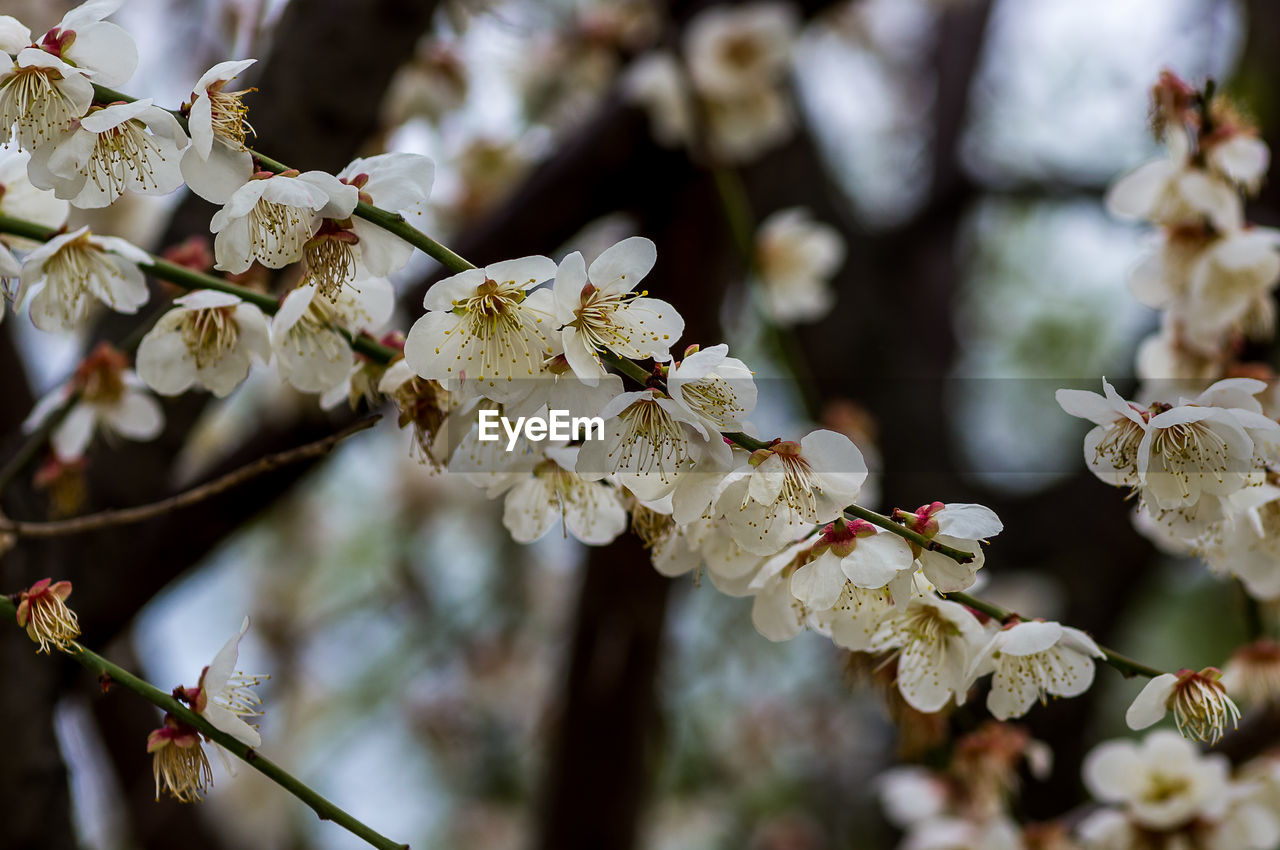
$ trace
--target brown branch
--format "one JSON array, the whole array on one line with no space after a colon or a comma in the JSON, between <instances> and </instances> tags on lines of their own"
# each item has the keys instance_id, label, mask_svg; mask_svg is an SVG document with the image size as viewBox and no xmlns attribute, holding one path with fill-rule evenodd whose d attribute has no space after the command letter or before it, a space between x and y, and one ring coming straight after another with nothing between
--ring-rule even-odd
<instances>
[{"instance_id":1,"label":"brown branch","mask_svg":"<svg viewBox=\"0 0 1280 850\"><path fill-rule=\"evenodd\" d=\"M291 449L265 456L209 482L168 498L148 504L129 508L107 510L66 520L41 522L0 519L0 534L9 534L20 537L50 537L74 534L145 521L195 504L231 489L261 475L291 464L325 455L344 439L373 426L382 417L376 415L358 421L322 439Z\"/></svg>"}]
</instances>

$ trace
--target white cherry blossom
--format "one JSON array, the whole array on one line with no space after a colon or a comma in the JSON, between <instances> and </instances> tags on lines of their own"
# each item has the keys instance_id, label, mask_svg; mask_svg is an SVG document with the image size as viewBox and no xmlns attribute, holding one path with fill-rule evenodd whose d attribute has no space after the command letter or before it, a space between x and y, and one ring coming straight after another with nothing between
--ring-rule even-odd
<instances>
[{"instance_id":1,"label":"white cherry blossom","mask_svg":"<svg viewBox=\"0 0 1280 850\"><path fill-rule=\"evenodd\" d=\"M678 518L684 519L683 503L684 493L674 495L680 480L705 457L710 457L715 443L711 442L698 420L657 389L649 389L620 394L598 414L604 419L604 439L587 441L578 457L577 472L590 481L612 474L640 499L651 502L672 494L678 506Z\"/></svg>"},{"instance_id":2,"label":"white cherry blossom","mask_svg":"<svg viewBox=\"0 0 1280 850\"><path fill-rule=\"evenodd\" d=\"M151 256L121 238L93 235L87 226L55 237L27 254L22 267L21 282L15 301L20 303L27 295L31 295L30 314L33 323L42 330L53 332L75 329L87 316L94 301L100 301L117 312L132 314L150 298L145 279L137 264L150 262Z\"/></svg>"},{"instance_id":3,"label":"white cherry blossom","mask_svg":"<svg viewBox=\"0 0 1280 850\"><path fill-rule=\"evenodd\" d=\"M645 237L629 237L605 250L588 268L579 252L568 255L558 267L553 288L556 320L559 325L563 352L576 375L587 384L593 384L606 373L598 352L607 350L627 359L670 360L669 350L684 331L684 320L670 303L632 291L656 263L656 246Z\"/></svg>"},{"instance_id":4,"label":"white cherry blossom","mask_svg":"<svg viewBox=\"0 0 1280 850\"><path fill-rule=\"evenodd\" d=\"M830 521L841 515L845 506L854 502L867 475L866 465L861 453L847 437L832 431L818 430L805 436L800 443L782 442L754 452L747 462L726 477L715 502L715 511L728 517L731 536L746 550L765 555L777 552L813 525Z\"/></svg>"},{"instance_id":5,"label":"white cherry blossom","mask_svg":"<svg viewBox=\"0 0 1280 850\"><path fill-rule=\"evenodd\" d=\"M91 108L73 130L37 149L30 164L31 180L37 187L54 190L56 197L70 201L76 207L94 209L108 206L127 191L150 195L163 195L173 191L183 183L178 162L189 141L174 116L147 100Z\"/></svg>"},{"instance_id":6,"label":"white cherry blossom","mask_svg":"<svg viewBox=\"0 0 1280 850\"><path fill-rule=\"evenodd\" d=\"M1227 232L1239 229L1243 218L1242 203L1235 189L1229 184L1190 164L1186 133L1179 128L1165 136L1170 151L1167 156L1146 163L1120 178L1109 190L1106 199L1107 210L1117 218L1138 219L1169 227L1199 227L1207 222L1219 231Z\"/></svg>"},{"instance_id":7,"label":"white cherry blossom","mask_svg":"<svg viewBox=\"0 0 1280 850\"><path fill-rule=\"evenodd\" d=\"M227 91L227 84L248 69L256 59L219 62L203 74L192 89L191 100L185 105L192 144L184 152L180 165L182 177L193 192L211 203L225 204L234 192L247 182L253 174L253 159L246 146L246 136L253 130L246 120L247 110L242 97L251 90Z\"/></svg>"},{"instance_id":8,"label":"white cherry blossom","mask_svg":"<svg viewBox=\"0 0 1280 850\"><path fill-rule=\"evenodd\" d=\"M1149 734L1141 743L1124 740L1108 741L1094 748L1084 760L1083 778L1090 792L1100 801L1118 806L1125 816L1138 826L1161 831L1175 829L1199 818L1217 819L1226 809L1230 766L1224 756L1202 754L1197 746L1171 731L1159 730Z\"/></svg>"},{"instance_id":9,"label":"white cherry blossom","mask_svg":"<svg viewBox=\"0 0 1280 850\"><path fill-rule=\"evenodd\" d=\"M260 173L232 193L225 204L212 218L210 227L214 235L215 268L237 274L247 271L254 261L270 268L282 268L302 258L306 244L316 232L322 218L345 218L352 213L358 200L358 190L323 172L312 171L304 173L286 172L280 174Z\"/></svg>"},{"instance_id":10,"label":"white cherry blossom","mask_svg":"<svg viewBox=\"0 0 1280 850\"><path fill-rule=\"evenodd\" d=\"M301 392L323 393L348 379L355 358L339 327L353 333L378 330L388 321L394 309L394 288L386 279L370 278L343 290L336 302L320 297L314 284L303 284L286 296L270 325L271 345L281 377Z\"/></svg>"},{"instance_id":11,"label":"white cherry blossom","mask_svg":"<svg viewBox=\"0 0 1280 850\"><path fill-rule=\"evenodd\" d=\"M91 0L69 11L58 24L33 43L30 31L10 16L0 16L0 145L16 138L19 146L30 152L71 129L74 121L86 113L94 98L93 83L115 87L127 81L137 66L139 52L131 36L116 24L102 20L121 6L123 0Z\"/></svg>"},{"instance_id":12,"label":"white cherry blossom","mask_svg":"<svg viewBox=\"0 0 1280 850\"><path fill-rule=\"evenodd\" d=\"M1126 722L1131 729L1140 730L1159 722L1169 710L1173 710L1178 730L1184 737L1215 744L1225 732L1228 724L1236 727L1240 714L1239 709L1227 694L1221 682L1222 672L1214 668L1206 668L1198 672L1188 669L1153 677L1137 696L1126 713Z\"/></svg>"},{"instance_id":13,"label":"white cherry blossom","mask_svg":"<svg viewBox=\"0 0 1280 850\"><path fill-rule=\"evenodd\" d=\"M1257 191L1266 175L1270 164L1270 154L1268 144L1251 133L1235 131L1223 134L1217 133L1204 141L1206 163L1210 170L1225 180L1235 184L1246 191L1252 193Z\"/></svg>"},{"instance_id":14,"label":"white cherry blossom","mask_svg":"<svg viewBox=\"0 0 1280 850\"><path fill-rule=\"evenodd\" d=\"M668 147L676 147L686 144L693 138L696 121L694 96L686 84L676 57L669 52L656 50L645 54L636 60L623 76L623 89L627 96L646 110L654 137L661 144Z\"/></svg>"},{"instance_id":15,"label":"white cherry blossom","mask_svg":"<svg viewBox=\"0 0 1280 850\"><path fill-rule=\"evenodd\" d=\"M752 372L741 360L728 356L728 345L721 344L704 349L693 349L681 360L671 363L666 382L671 399L703 422L709 432L732 432L741 431L744 419L755 407L758 395Z\"/></svg>"},{"instance_id":16,"label":"white cherry blossom","mask_svg":"<svg viewBox=\"0 0 1280 850\"><path fill-rule=\"evenodd\" d=\"M546 359L556 353L552 344L554 319L553 295L547 289L529 290L555 275L556 265L547 257L533 256L468 270L438 282L427 291L424 302L427 312L414 323L405 342L405 359L421 377L437 380L452 390L460 383L471 391L500 402L519 400L531 392L531 379L544 375Z\"/></svg>"},{"instance_id":17,"label":"white cherry blossom","mask_svg":"<svg viewBox=\"0 0 1280 850\"><path fill-rule=\"evenodd\" d=\"M54 230L60 229L67 221L70 206L67 201L57 198L52 192L32 185L28 175L29 154L24 151L11 149L0 149L0 215L21 219L43 225ZM35 247L38 243L5 233L0 239L19 250L26 250Z\"/></svg>"},{"instance_id":18,"label":"white cherry blossom","mask_svg":"<svg viewBox=\"0 0 1280 850\"><path fill-rule=\"evenodd\" d=\"M1006 627L994 635L972 660L966 675L969 682L989 673L994 673L986 703L988 708L997 719L1004 720L1024 715L1037 700L1044 701L1048 696L1073 697L1084 693L1092 684L1095 671L1094 659L1105 657L1096 643L1083 631L1054 622L1024 621Z\"/></svg>"},{"instance_id":19,"label":"white cherry blossom","mask_svg":"<svg viewBox=\"0 0 1280 850\"><path fill-rule=\"evenodd\" d=\"M1280 599L1280 488L1263 484L1238 493L1229 498L1227 516L1198 541L1198 552L1212 568L1221 573L1238 577L1251 595L1260 600Z\"/></svg>"},{"instance_id":20,"label":"white cherry blossom","mask_svg":"<svg viewBox=\"0 0 1280 850\"><path fill-rule=\"evenodd\" d=\"M238 647L250 625L249 617L245 617L239 631L229 639L202 673L194 693L187 689L187 695L192 699L193 709L218 730L227 734L249 747L259 747L263 741L256 727L244 719L262 716L262 701L253 689L267 677L259 675L247 675L234 669L238 660Z\"/></svg>"},{"instance_id":21,"label":"white cherry blossom","mask_svg":"<svg viewBox=\"0 0 1280 850\"><path fill-rule=\"evenodd\" d=\"M42 398L23 423L24 432L33 432L75 393L78 398L49 436L52 447L59 460L72 461L83 456L95 433L101 431L109 440L118 437L144 442L154 439L163 430L163 412L137 375L126 367L126 360L120 352L104 343L92 352L78 367L71 381Z\"/></svg>"},{"instance_id":22,"label":"white cherry blossom","mask_svg":"<svg viewBox=\"0 0 1280 850\"><path fill-rule=\"evenodd\" d=\"M756 253L766 300L771 317L780 324L815 321L828 313L834 305L835 296L828 282L845 261L846 248L843 239L835 228L812 220L810 211L805 208L793 207L774 212L763 221L757 235Z\"/></svg>"},{"instance_id":23,"label":"white cherry blossom","mask_svg":"<svg viewBox=\"0 0 1280 850\"><path fill-rule=\"evenodd\" d=\"M1220 348L1222 335L1245 317L1252 306L1262 299L1269 299L1280 277L1280 231L1271 228L1255 227L1230 233L1215 241L1200 254L1190 271L1190 287L1188 305L1180 312L1190 341L1207 350Z\"/></svg>"},{"instance_id":24,"label":"white cherry blossom","mask_svg":"<svg viewBox=\"0 0 1280 850\"><path fill-rule=\"evenodd\" d=\"M901 537L887 532L877 532L874 526L862 520L847 521L842 516L823 529L814 545L812 559L797 568L791 578L791 589L794 595L812 611L825 611L831 609L843 593L845 583L851 583L861 589L888 588L892 598L904 608L910 596L914 566L914 556L910 547Z\"/></svg>"},{"instance_id":25,"label":"white cherry blossom","mask_svg":"<svg viewBox=\"0 0 1280 850\"><path fill-rule=\"evenodd\" d=\"M517 542L528 543L542 536L557 524L578 540L589 545L603 545L611 542L627 529L627 516L619 498L618 490L601 481L587 481L574 472L579 449L568 447L550 447L543 450L544 459L508 491L504 503L503 522Z\"/></svg>"},{"instance_id":26,"label":"white cherry blossom","mask_svg":"<svg viewBox=\"0 0 1280 850\"><path fill-rule=\"evenodd\" d=\"M964 590L972 586L976 580L977 571L982 568L985 558L981 542L1000 533L1003 529L1002 523L996 514L985 506L974 504L932 502L912 512L898 511L894 515L909 528L927 537L929 541L973 554L972 560L961 563L944 553L913 544L917 561L924 576L941 592L946 593Z\"/></svg>"},{"instance_id":27,"label":"white cherry blossom","mask_svg":"<svg viewBox=\"0 0 1280 850\"><path fill-rule=\"evenodd\" d=\"M691 77L699 92L711 99L734 99L749 96L758 89L770 87L786 72L798 27L794 9L785 3L755 2L739 6L717 6L704 10L691 19L685 32L684 45Z\"/></svg>"},{"instance_id":28,"label":"white cherry blossom","mask_svg":"<svg viewBox=\"0 0 1280 850\"><path fill-rule=\"evenodd\" d=\"M225 397L247 377L252 360L270 361L271 349L267 320L260 309L233 294L211 290L200 290L176 299L174 308L161 317L140 343L137 355L137 373L146 384L163 395L178 395L194 385L205 387L217 397Z\"/></svg>"},{"instance_id":29,"label":"white cherry blossom","mask_svg":"<svg viewBox=\"0 0 1280 850\"><path fill-rule=\"evenodd\" d=\"M906 610L885 619L870 640L874 651L894 650L897 658L896 684L905 701L918 711L929 713L938 711L957 695L961 700L971 681L967 676L970 659L985 644L986 632L974 615L963 605L929 596L913 598Z\"/></svg>"},{"instance_id":30,"label":"white cherry blossom","mask_svg":"<svg viewBox=\"0 0 1280 850\"><path fill-rule=\"evenodd\" d=\"M339 179L357 188L363 200L401 215L412 225L426 213L435 175L435 164L430 158L416 154L393 152L354 160L338 174ZM355 249L360 263L376 276L388 276L404 267L412 256L413 247L398 237L362 218L350 218L350 231L358 238Z\"/></svg>"}]
</instances>

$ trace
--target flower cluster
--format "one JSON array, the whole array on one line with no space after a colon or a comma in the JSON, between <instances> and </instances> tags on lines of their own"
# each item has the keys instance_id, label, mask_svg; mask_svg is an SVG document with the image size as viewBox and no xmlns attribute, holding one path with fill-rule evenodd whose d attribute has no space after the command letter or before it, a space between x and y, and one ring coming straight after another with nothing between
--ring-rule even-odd
<instances>
[{"instance_id":1,"label":"flower cluster","mask_svg":"<svg viewBox=\"0 0 1280 850\"><path fill-rule=\"evenodd\" d=\"M751 160L790 137L795 121L793 107L784 85L799 26L791 5L768 1L735 6L714 6L699 13L689 23L684 34L682 58L665 51L649 52L634 64L627 73L626 86L632 98L648 110L655 138L668 146L705 144L716 158L734 162Z\"/></svg>"},{"instance_id":2,"label":"flower cluster","mask_svg":"<svg viewBox=\"0 0 1280 850\"><path fill-rule=\"evenodd\" d=\"M1010 809L1019 786L1017 768L1024 762L1033 779L1045 779L1051 763L1049 751L1018 728L992 724L959 739L944 770L909 765L893 768L879 776L878 789L887 818L906 832L901 848L995 848L1002 850L1049 847L1065 850L1130 850L1177 847L1216 850L1268 850L1280 842L1280 777L1275 758L1264 755L1233 771L1225 756L1202 753L1195 745L1171 731L1155 731L1141 741L1107 740L1087 754L1083 767L1084 785L1099 804L1050 822L1023 825L1014 820Z\"/></svg>"},{"instance_id":3,"label":"flower cluster","mask_svg":"<svg viewBox=\"0 0 1280 850\"><path fill-rule=\"evenodd\" d=\"M1107 208L1118 217L1148 222L1160 228L1160 239L1147 258L1133 270L1129 287L1138 301L1162 311L1162 329L1145 342L1137 364L1141 376L1152 380L1215 377L1244 337L1270 337L1276 321L1270 295L1280 278L1279 231L1246 223L1241 193L1256 193L1269 166L1269 150L1252 124L1222 95L1209 99L1169 72L1163 74L1154 92L1156 130L1168 156L1145 164L1116 182L1107 195Z\"/></svg>"}]
</instances>

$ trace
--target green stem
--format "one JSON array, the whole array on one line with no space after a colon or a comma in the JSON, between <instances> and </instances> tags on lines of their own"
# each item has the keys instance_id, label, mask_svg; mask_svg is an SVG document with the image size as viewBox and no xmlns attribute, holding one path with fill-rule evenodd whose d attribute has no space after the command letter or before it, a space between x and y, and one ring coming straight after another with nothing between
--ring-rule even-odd
<instances>
[{"instance_id":1,"label":"green stem","mask_svg":"<svg viewBox=\"0 0 1280 850\"><path fill-rule=\"evenodd\" d=\"M408 845L393 841L357 819L272 761L261 755L257 751L211 725L208 721L172 696L99 655L73 642L67 653L104 683L124 687L188 725L198 730L202 735L236 756L310 807L323 820L332 821L379 850L408 850ZM0 596L0 611L6 619L16 622L16 606L9 598Z\"/></svg>"},{"instance_id":2,"label":"green stem","mask_svg":"<svg viewBox=\"0 0 1280 850\"><path fill-rule=\"evenodd\" d=\"M439 262L450 271L456 273L476 268L477 267L440 243L413 227L399 214L360 201L355 210L355 215L359 216L407 242Z\"/></svg>"},{"instance_id":3,"label":"green stem","mask_svg":"<svg viewBox=\"0 0 1280 850\"><path fill-rule=\"evenodd\" d=\"M1166 672L1150 666L1103 646L1099 645L1099 649L1103 652L1105 662L1127 678L1138 676L1152 678L1162 675ZM953 592L939 595L980 612L1002 623L1015 619L1027 619L1009 610L966 593Z\"/></svg>"},{"instance_id":4,"label":"green stem","mask_svg":"<svg viewBox=\"0 0 1280 850\"><path fill-rule=\"evenodd\" d=\"M974 558L974 553L944 545L911 529L883 515L855 505L845 508L845 514L857 519L861 519L899 536L929 551L937 552L961 564L970 563Z\"/></svg>"}]
</instances>

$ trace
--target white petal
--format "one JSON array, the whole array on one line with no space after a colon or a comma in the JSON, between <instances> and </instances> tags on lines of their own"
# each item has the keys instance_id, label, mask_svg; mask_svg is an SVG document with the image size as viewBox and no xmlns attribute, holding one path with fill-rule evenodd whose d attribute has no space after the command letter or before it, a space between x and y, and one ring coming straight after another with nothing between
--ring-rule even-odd
<instances>
[{"instance_id":1,"label":"white petal","mask_svg":"<svg viewBox=\"0 0 1280 850\"><path fill-rule=\"evenodd\" d=\"M1175 674L1167 673L1151 679L1134 700L1126 712L1126 723L1132 730L1142 730L1162 720L1168 709L1168 703L1178 678Z\"/></svg>"}]
</instances>

